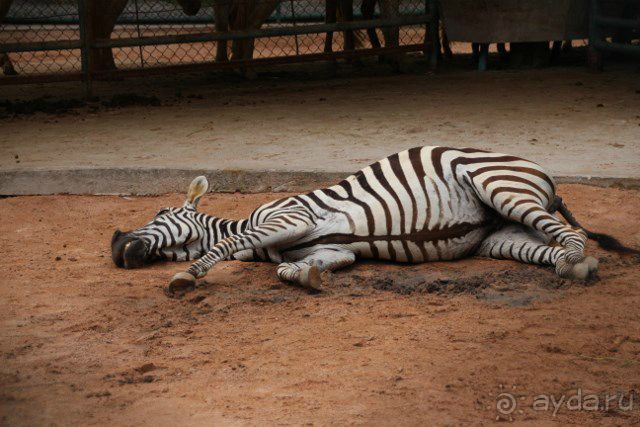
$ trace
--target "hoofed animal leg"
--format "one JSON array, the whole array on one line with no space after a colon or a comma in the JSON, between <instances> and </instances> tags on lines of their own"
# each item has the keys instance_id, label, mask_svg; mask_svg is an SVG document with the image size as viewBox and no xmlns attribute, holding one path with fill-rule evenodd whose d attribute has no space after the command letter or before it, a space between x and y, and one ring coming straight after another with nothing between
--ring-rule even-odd
<instances>
[{"instance_id":1,"label":"hoofed animal leg","mask_svg":"<svg viewBox=\"0 0 640 427\"><path fill-rule=\"evenodd\" d=\"M257 226L249 228L243 233L227 237L216 244L201 258L190 266L186 271L175 275L169 285L169 292L194 285L196 278L204 277L214 265L236 253L250 249L258 249L270 247L276 247L296 240L306 235L315 225L306 217L298 217L291 219L288 211L280 215L274 215L268 220Z\"/></svg>"},{"instance_id":2,"label":"hoofed animal leg","mask_svg":"<svg viewBox=\"0 0 640 427\"><path fill-rule=\"evenodd\" d=\"M341 18L343 22L353 22L353 0L338 0L338 7L340 12ZM343 51L350 51L355 50L355 36L353 30L347 30L343 32L344 42Z\"/></svg>"},{"instance_id":3,"label":"hoofed animal leg","mask_svg":"<svg viewBox=\"0 0 640 427\"><path fill-rule=\"evenodd\" d=\"M9 58L8 54L4 53L0 54L0 69L1 67L5 76L11 76L16 75L18 74L13 65L10 58Z\"/></svg>"},{"instance_id":4,"label":"hoofed animal leg","mask_svg":"<svg viewBox=\"0 0 640 427\"><path fill-rule=\"evenodd\" d=\"M325 5L325 23L332 24L337 22L337 0L326 0ZM325 38L324 53L331 53L333 49L333 32L331 31L326 33Z\"/></svg>"},{"instance_id":5,"label":"hoofed animal leg","mask_svg":"<svg viewBox=\"0 0 640 427\"><path fill-rule=\"evenodd\" d=\"M354 253L346 250L335 248L323 248L316 251L297 262L287 262L279 264L277 271L277 275L281 280L294 283L306 288L310 288L316 290L320 290L322 285L322 281L320 273L324 271L333 271L337 269L343 268L354 263L356 258Z\"/></svg>"},{"instance_id":6,"label":"hoofed animal leg","mask_svg":"<svg viewBox=\"0 0 640 427\"><path fill-rule=\"evenodd\" d=\"M215 31L218 33L224 33L229 31L229 19L231 12L231 0L217 0L213 3L215 18ZM216 41L216 53L215 62L228 62L228 42L225 40Z\"/></svg>"},{"instance_id":7,"label":"hoofed animal leg","mask_svg":"<svg viewBox=\"0 0 640 427\"><path fill-rule=\"evenodd\" d=\"M587 238L586 233L582 230L563 223L549 212L555 198L554 185L550 178L540 170L529 167L524 167L514 164L498 168L505 171L503 175L496 175L493 171L493 167L481 168L468 172L477 193L486 204L494 209L508 220L523 224L548 236L564 247L565 251L564 259L571 264L582 263L585 257L584 250Z\"/></svg>"},{"instance_id":8,"label":"hoofed animal leg","mask_svg":"<svg viewBox=\"0 0 640 427\"><path fill-rule=\"evenodd\" d=\"M574 264L566 263L565 256L566 250L560 246L549 246L550 240L547 235L518 224L512 224L502 228L488 236L482 243L476 255L499 259L510 259L529 264L551 265L555 267L556 272L560 277L581 280L586 280L598 270L598 261L592 257L587 257L581 262Z\"/></svg>"},{"instance_id":9,"label":"hoofed animal leg","mask_svg":"<svg viewBox=\"0 0 640 427\"><path fill-rule=\"evenodd\" d=\"M363 0L361 6L361 13L364 20L370 20L374 19L376 0ZM380 48L381 44L379 39L375 28L366 29L373 48Z\"/></svg>"},{"instance_id":10,"label":"hoofed animal leg","mask_svg":"<svg viewBox=\"0 0 640 427\"><path fill-rule=\"evenodd\" d=\"M399 19L399 0L380 0L380 6L381 16L385 19ZM400 31L399 27L387 27L382 30L385 41L385 47L390 48L394 48L399 46L399 39ZM401 65L402 55L398 53L383 56L389 62L395 70L400 71Z\"/></svg>"}]
</instances>

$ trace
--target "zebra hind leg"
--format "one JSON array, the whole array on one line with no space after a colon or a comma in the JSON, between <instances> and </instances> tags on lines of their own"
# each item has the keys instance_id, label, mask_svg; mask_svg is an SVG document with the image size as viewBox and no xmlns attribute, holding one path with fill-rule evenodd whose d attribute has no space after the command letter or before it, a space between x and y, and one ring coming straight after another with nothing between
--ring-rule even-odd
<instances>
[{"instance_id":1,"label":"zebra hind leg","mask_svg":"<svg viewBox=\"0 0 640 427\"><path fill-rule=\"evenodd\" d=\"M509 204L502 210L507 210L507 218L514 220L542 233L557 242L565 248L564 260L570 264L577 264L583 262L585 258L584 251L587 240L587 236L584 230L567 225L551 214L539 202L521 197L519 200Z\"/></svg>"},{"instance_id":2,"label":"zebra hind leg","mask_svg":"<svg viewBox=\"0 0 640 427\"><path fill-rule=\"evenodd\" d=\"M518 224L509 224L490 235L483 241L476 255L499 259L510 259L530 264L549 265L554 266L557 274L563 278L578 280L587 280L598 270L598 261L592 257L587 257L579 263L571 264L565 260L566 249L560 246L550 246L550 238L545 234Z\"/></svg>"},{"instance_id":3,"label":"zebra hind leg","mask_svg":"<svg viewBox=\"0 0 640 427\"><path fill-rule=\"evenodd\" d=\"M325 271L333 271L347 266L351 264L355 261L355 256L352 252L340 249L328 248L322 248L314 252L300 260L295 262L287 262L279 264L277 270L277 274L280 279L284 281L293 283L313 291L322 291L322 278L321 273Z\"/></svg>"},{"instance_id":4,"label":"zebra hind leg","mask_svg":"<svg viewBox=\"0 0 640 427\"><path fill-rule=\"evenodd\" d=\"M476 177L474 183L478 192L486 203L492 207L506 219L525 225L544 234L548 237L553 239L565 248L564 259L571 264L577 264L583 262L585 258L584 251L588 235L582 229L573 227L562 222L549 212L554 212L553 207L555 196L552 189L546 190L532 180L534 178L527 179L517 176L506 175L504 176L490 176L483 181L481 177ZM518 184L522 182L529 185L525 187L511 187L514 183Z\"/></svg>"}]
</instances>

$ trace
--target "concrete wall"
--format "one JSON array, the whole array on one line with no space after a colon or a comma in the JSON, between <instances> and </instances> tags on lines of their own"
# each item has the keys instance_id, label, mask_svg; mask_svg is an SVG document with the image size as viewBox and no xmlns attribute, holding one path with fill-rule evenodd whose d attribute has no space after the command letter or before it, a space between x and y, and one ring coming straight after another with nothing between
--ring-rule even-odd
<instances>
[{"instance_id":1,"label":"concrete wall","mask_svg":"<svg viewBox=\"0 0 640 427\"><path fill-rule=\"evenodd\" d=\"M588 20L589 0L446 0L441 0L442 13L449 40L458 41L487 43L498 42L529 42L583 38L588 38Z\"/></svg>"}]
</instances>

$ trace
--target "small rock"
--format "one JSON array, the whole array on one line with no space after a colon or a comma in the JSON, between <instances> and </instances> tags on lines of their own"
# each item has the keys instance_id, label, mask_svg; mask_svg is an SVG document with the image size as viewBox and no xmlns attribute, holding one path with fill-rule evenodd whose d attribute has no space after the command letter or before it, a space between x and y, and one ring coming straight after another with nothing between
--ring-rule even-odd
<instances>
[{"instance_id":1,"label":"small rock","mask_svg":"<svg viewBox=\"0 0 640 427\"><path fill-rule=\"evenodd\" d=\"M111 393L108 391L103 391L101 392L92 392L85 395L86 398L99 397L106 397L111 396Z\"/></svg>"},{"instance_id":2,"label":"small rock","mask_svg":"<svg viewBox=\"0 0 640 427\"><path fill-rule=\"evenodd\" d=\"M60 261L62 258L60 256L56 256L55 259L55 261Z\"/></svg>"},{"instance_id":3,"label":"small rock","mask_svg":"<svg viewBox=\"0 0 640 427\"><path fill-rule=\"evenodd\" d=\"M563 352L561 348L557 346L551 345L546 345L543 347L546 352L559 354Z\"/></svg>"},{"instance_id":4,"label":"small rock","mask_svg":"<svg viewBox=\"0 0 640 427\"><path fill-rule=\"evenodd\" d=\"M192 304L197 304L201 302L206 298L205 295L196 295L196 296L190 299L189 302Z\"/></svg>"},{"instance_id":5,"label":"small rock","mask_svg":"<svg viewBox=\"0 0 640 427\"><path fill-rule=\"evenodd\" d=\"M154 370L158 368L157 367L155 364L151 363L147 363L137 368L135 368L136 371L142 373L146 373Z\"/></svg>"},{"instance_id":6,"label":"small rock","mask_svg":"<svg viewBox=\"0 0 640 427\"><path fill-rule=\"evenodd\" d=\"M150 383L154 381L154 376L152 375L145 375L144 377L143 375L142 381L146 383Z\"/></svg>"},{"instance_id":7,"label":"small rock","mask_svg":"<svg viewBox=\"0 0 640 427\"><path fill-rule=\"evenodd\" d=\"M600 103L595 106L599 108L605 107L604 106L604 104Z\"/></svg>"}]
</instances>

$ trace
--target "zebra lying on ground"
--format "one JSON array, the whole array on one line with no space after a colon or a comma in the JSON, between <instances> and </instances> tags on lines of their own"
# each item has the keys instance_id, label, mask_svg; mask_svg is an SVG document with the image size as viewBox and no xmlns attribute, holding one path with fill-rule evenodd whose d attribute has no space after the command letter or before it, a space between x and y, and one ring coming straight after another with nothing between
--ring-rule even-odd
<instances>
[{"instance_id":1,"label":"zebra lying on ground","mask_svg":"<svg viewBox=\"0 0 640 427\"><path fill-rule=\"evenodd\" d=\"M161 209L145 227L126 233L116 231L112 240L112 260L120 267L134 268L157 259L181 261L198 259L187 270L174 276L167 290L171 292L191 287L217 263L226 259L271 261L279 263L277 274L280 279L314 289L321 288L321 271L331 271L350 265L360 257L414 263L442 260L451 260L474 255L554 266L558 276L585 281L598 269L597 259L583 255L587 237L594 238L604 247L621 252L639 252L622 246L610 236L583 231L555 191L555 184L539 165L514 156L477 150L440 147L420 147L400 152L372 164L334 186L264 204L253 212L249 218L237 221L219 218L196 212L198 202L208 189L206 177L197 177L190 185L183 207ZM560 212L570 224L565 224L551 214Z\"/></svg>"}]
</instances>

